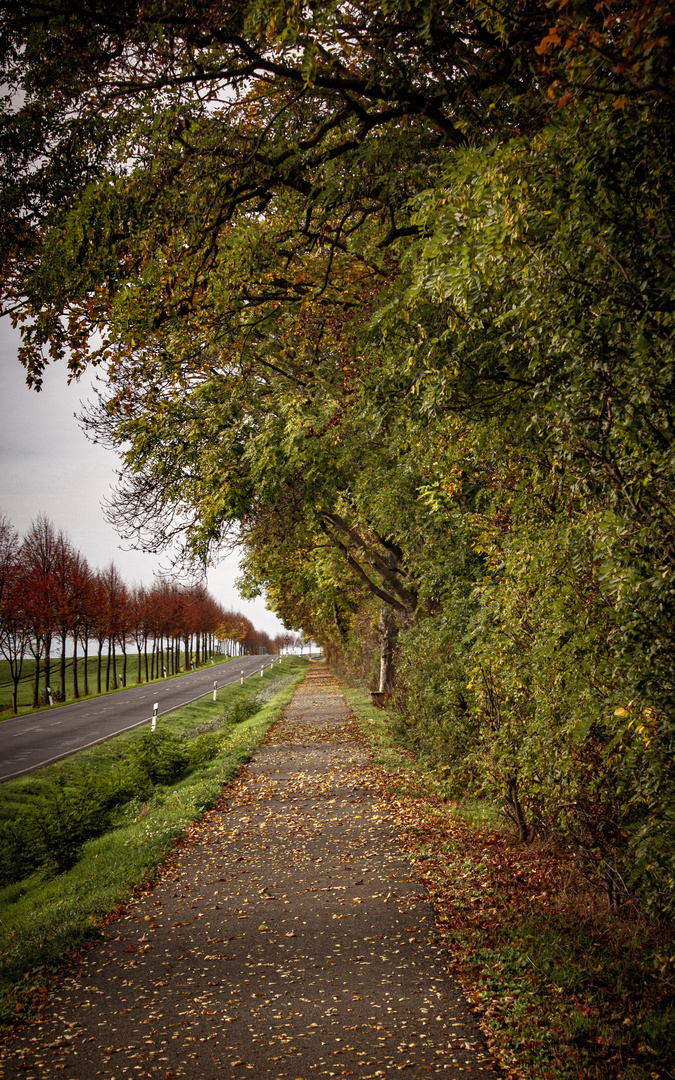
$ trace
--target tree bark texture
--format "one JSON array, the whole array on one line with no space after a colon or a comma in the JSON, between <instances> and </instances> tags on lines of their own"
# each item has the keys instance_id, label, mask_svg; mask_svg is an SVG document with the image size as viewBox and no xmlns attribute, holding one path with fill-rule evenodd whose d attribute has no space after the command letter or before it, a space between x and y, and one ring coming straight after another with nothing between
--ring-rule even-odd
<instances>
[{"instance_id":1,"label":"tree bark texture","mask_svg":"<svg viewBox=\"0 0 675 1080\"><path fill-rule=\"evenodd\" d=\"M379 625L380 665L379 693L389 693L394 689L395 673L395 658L396 642L398 634L398 625L395 613L391 605L383 602L380 609Z\"/></svg>"}]
</instances>

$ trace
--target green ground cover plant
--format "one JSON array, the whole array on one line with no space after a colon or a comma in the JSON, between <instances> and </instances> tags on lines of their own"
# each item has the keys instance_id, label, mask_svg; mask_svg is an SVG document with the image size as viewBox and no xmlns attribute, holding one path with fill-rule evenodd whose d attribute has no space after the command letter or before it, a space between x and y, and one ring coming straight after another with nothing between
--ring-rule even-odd
<instances>
[{"instance_id":1,"label":"green ground cover plant","mask_svg":"<svg viewBox=\"0 0 675 1080\"><path fill-rule=\"evenodd\" d=\"M27 657L23 665L22 675L18 688L18 715L36 711L32 707L33 683L35 660ZM8 662L0 659L0 720L6 719L17 714L12 713L11 706L12 685ZM94 691L88 695L82 694L83 678L83 661L81 655L78 659L78 670L80 693L78 700L99 696L95 693L97 661L96 656L89 656L87 665L89 686ZM72 658L68 658L66 664L66 701L55 701L55 706L71 703L75 700L73 693L73 679ZM135 667L137 654L129 653L127 664L127 688L136 686ZM118 688L124 689L121 684L123 668L123 659L119 656L116 660ZM54 689L59 684L58 669L58 658L52 660ZM230 658L217 655L214 659L214 664L226 663ZM160 682L165 681L161 676L149 682ZM212 666L210 660L199 667ZM104 680L106 660L104 656ZM111 664L111 685L113 677ZM178 675L185 675L182 670ZM170 674L169 678L177 677ZM115 693L116 689L108 692Z\"/></svg>"},{"instance_id":2,"label":"green ground cover plant","mask_svg":"<svg viewBox=\"0 0 675 1080\"><path fill-rule=\"evenodd\" d=\"M309 662L288 656L258 679L223 688L216 703L207 696L161 719L154 737L147 729L130 733L0 786L0 829L3 854L0 904L0 1020L5 1023L38 1009L49 981L67 956L99 934L105 919L133 890L148 880L186 827L215 803L222 788L252 755L270 724L286 705Z\"/></svg>"},{"instance_id":3,"label":"green ground cover plant","mask_svg":"<svg viewBox=\"0 0 675 1080\"><path fill-rule=\"evenodd\" d=\"M623 908L619 916L608 911L600 890L584 878L573 855L550 844L519 845L497 807L481 800L449 798L443 775L430 757L421 763L387 713L374 709L364 691L343 685L343 691L374 749L375 760L384 770L388 802L402 830L407 853L427 887L436 910L437 932L453 956L453 973L459 976L495 1054L511 1075L569 1080L580 1077L664 1080L675 1072L675 944L671 927L647 921L637 908Z\"/></svg>"}]
</instances>

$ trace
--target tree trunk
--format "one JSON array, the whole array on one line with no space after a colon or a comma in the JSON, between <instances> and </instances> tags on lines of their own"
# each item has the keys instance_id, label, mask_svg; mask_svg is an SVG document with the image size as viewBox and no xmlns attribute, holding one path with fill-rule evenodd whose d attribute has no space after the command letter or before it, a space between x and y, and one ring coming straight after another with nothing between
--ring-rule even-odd
<instances>
[{"instance_id":1,"label":"tree trunk","mask_svg":"<svg viewBox=\"0 0 675 1080\"><path fill-rule=\"evenodd\" d=\"M149 672L148 660L147 639L147 635L144 641L144 651L145 673L145 678L146 684L150 681Z\"/></svg>"},{"instance_id":2,"label":"tree trunk","mask_svg":"<svg viewBox=\"0 0 675 1080\"><path fill-rule=\"evenodd\" d=\"M122 686L126 688L127 682L127 661L126 642L122 642L121 646L123 653L122 680Z\"/></svg>"},{"instance_id":3,"label":"tree trunk","mask_svg":"<svg viewBox=\"0 0 675 1080\"><path fill-rule=\"evenodd\" d=\"M39 707L39 690L40 668L40 656L38 651L35 657L35 664L33 688L33 708L35 709Z\"/></svg>"},{"instance_id":4,"label":"tree trunk","mask_svg":"<svg viewBox=\"0 0 675 1080\"><path fill-rule=\"evenodd\" d=\"M393 608L388 604L382 602L380 611L379 626L380 661L379 693L391 693L394 687L395 673L394 661L398 631L398 625Z\"/></svg>"},{"instance_id":5,"label":"tree trunk","mask_svg":"<svg viewBox=\"0 0 675 1080\"><path fill-rule=\"evenodd\" d=\"M51 690L51 633L45 634L45 655L44 680L46 703L49 704L49 697Z\"/></svg>"},{"instance_id":6,"label":"tree trunk","mask_svg":"<svg viewBox=\"0 0 675 1080\"><path fill-rule=\"evenodd\" d=\"M340 611L335 601L332 601L332 612L335 625L341 640L345 640L347 635L343 619Z\"/></svg>"},{"instance_id":7,"label":"tree trunk","mask_svg":"<svg viewBox=\"0 0 675 1080\"><path fill-rule=\"evenodd\" d=\"M137 640L137 685L140 685L142 682L142 645Z\"/></svg>"},{"instance_id":8,"label":"tree trunk","mask_svg":"<svg viewBox=\"0 0 675 1080\"><path fill-rule=\"evenodd\" d=\"M509 777L507 780L507 787L505 799L507 806L507 814L512 818L518 829L518 840L522 843L527 843L529 834L526 820L518 795L518 786L516 777Z\"/></svg>"},{"instance_id":9,"label":"tree trunk","mask_svg":"<svg viewBox=\"0 0 675 1080\"><path fill-rule=\"evenodd\" d=\"M109 637L108 642L107 658L106 671L106 686L105 684L106 693L109 692L110 686L111 653L112 649L112 642Z\"/></svg>"},{"instance_id":10,"label":"tree trunk","mask_svg":"<svg viewBox=\"0 0 675 1080\"><path fill-rule=\"evenodd\" d=\"M62 703L66 701L66 661L65 650L67 637L67 633L63 632L61 634L61 652L59 669L60 667L60 686L59 699Z\"/></svg>"},{"instance_id":11,"label":"tree trunk","mask_svg":"<svg viewBox=\"0 0 675 1080\"><path fill-rule=\"evenodd\" d=\"M75 700L79 699L79 691L78 672L77 665L78 661L77 650L77 633L75 633L73 637L74 646L73 657L73 696Z\"/></svg>"},{"instance_id":12,"label":"tree trunk","mask_svg":"<svg viewBox=\"0 0 675 1080\"><path fill-rule=\"evenodd\" d=\"M88 696L89 692L88 675L88 637L85 635L83 639L83 678L84 686L83 691L85 696Z\"/></svg>"},{"instance_id":13,"label":"tree trunk","mask_svg":"<svg viewBox=\"0 0 675 1080\"><path fill-rule=\"evenodd\" d=\"M104 639L98 639L97 671L97 693L101 694L101 680L102 658L102 654Z\"/></svg>"},{"instance_id":14,"label":"tree trunk","mask_svg":"<svg viewBox=\"0 0 675 1080\"><path fill-rule=\"evenodd\" d=\"M113 689L118 690L118 679L116 661L115 639L113 635L111 644L112 646L111 650L112 656Z\"/></svg>"}]
</instances>

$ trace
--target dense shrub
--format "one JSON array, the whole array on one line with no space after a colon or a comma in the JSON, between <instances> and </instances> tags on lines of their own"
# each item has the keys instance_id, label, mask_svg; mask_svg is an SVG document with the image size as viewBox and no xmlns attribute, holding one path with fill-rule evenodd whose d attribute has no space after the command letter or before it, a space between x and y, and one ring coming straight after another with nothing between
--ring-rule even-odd
<instances>
[{"instance_id":1,"label":"dense shrub","mask_svg":"<svg viewBox=\"0 0 675 1080\"><path fill-rule=\"evenodd\" d=\"M38 795L25 806L14 806L5 810L5 815L0 825L0 884L7 884L18 880L40 866L58 874L66 870L75 863L85 842L105 830L110 821L113 804L111 780L82 768L77 768L40 785Z\"/></svg>"},{"instance_id":2,"label":"dense shrub","mask_svg":"<svg viewBox=\"0 0 675 1080\"><path fill-rule=\"evenodd\" d=\"M25 786L21 802L5 800L0 807L0 887L12 884L39 868L51 873L62 873L75 864L86 841L101 834L116 823L121 808L134 800L148 800L156 787L171 784L181 779L192 769L212 760L221 752L228 729L252 717L262 706L255 692L239 698L217 720L182 737L167 731L143 731L131 739L125 751L107 772L92 770L84 766L67 766L54 780L30 782Z\"/></svg>"},{"instance_id":3,"label":"dense shrub","mask_svg":"<svg viewBox=\"0 0 675 1080\"><path fill-rule=\"evenodd\" d=\"M225 714L226 721L235 724L241 723L255 714L261 708L256 693L239 699L229 708Z\"/></svg>"},{"instance_id":4,"label":"dense shrub","mask_svg":"<svg viewBox=\"0 0 675 1080\"><path fill-rule=\"evenodd\" d=\"M132 769L137 769L141 776L147 779L150 785L169 784L183 775L189 762L189 752L184 741L172 734L160 731L151 732L145 731L133 742L128 762Z\"/></svg>"}]
</instances>

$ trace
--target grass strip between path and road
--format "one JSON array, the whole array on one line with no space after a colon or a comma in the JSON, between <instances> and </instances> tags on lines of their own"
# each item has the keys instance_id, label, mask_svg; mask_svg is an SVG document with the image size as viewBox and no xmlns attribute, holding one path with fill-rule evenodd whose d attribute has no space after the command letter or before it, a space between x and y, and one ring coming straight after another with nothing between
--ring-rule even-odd
<instances>
[{"instance_id":1,"label":"grass strip between path and road","mask_svg":"<svg viewBox=\"0 0 675 1080\"><path fill-rule=\"evenodd\" d=\"M5 883L0 890L0 1021L4 1023L41 1012L50 984L63 966L86 942L99 936L102 927L134 891L146 887L180 835L215 804L222 790L256 750L271 723L280 715L309 666L307 661L290 655L258 678L220 688L216 704L210 695L161 718L154 736L146 729L133 731L0 786L0 827L8 838L17 823L29 832L24 847L34 841L36 866L24 876L12 875L12 865L4 865ZM84 799L94 804L89 826L97 835L77 841L75 824L87 814ZM60 834L71 844L59 853Z\"/></svg>"},{"instance_id":2,"label":"grass strip between path and road","mask_svg":"<svg viewBox=\"0 0 675 1080\"><path fill-rule=\"evenodd\" d=\"M442 778L397 736L396 719L373 707L367 694L342 684L341 688L374 750L375 762L383 771L387 788L386 811L399 825L405 850L427 888L436 913L438 935L450 951L453 975L459 979L495 1055L510 1076L575 1080L579 1077L664 1080L675 1076L675 942L672 928L650 924L633 909L616 916L608 912L600 895L579 875L573 853L557 850L553 844L518 845L510 829L500 823L498 808L473 800L461 805L443 798Z\"/></svg>"}]
</instances>

